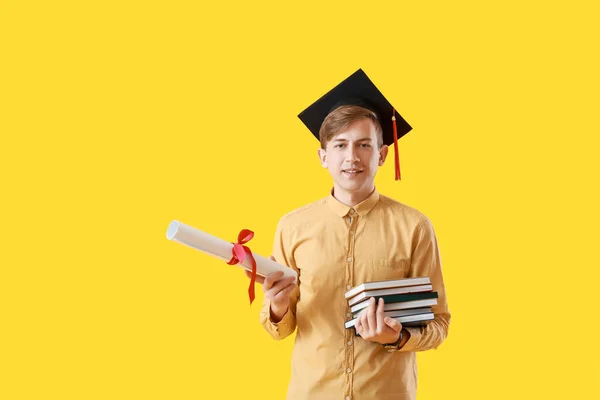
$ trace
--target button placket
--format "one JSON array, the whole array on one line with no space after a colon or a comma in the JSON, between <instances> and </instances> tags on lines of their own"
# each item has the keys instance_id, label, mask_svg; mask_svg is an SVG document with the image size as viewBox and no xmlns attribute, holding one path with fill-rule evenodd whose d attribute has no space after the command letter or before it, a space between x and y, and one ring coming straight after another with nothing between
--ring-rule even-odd
<instances>
[{"instance_id":1,"label":"button placket","mask_svg":"<svg viewBox=\"0 0 600 400\"><path fill-rule=\"evenodd\" d=\"M354 256L353 258L355 242L355 232L359 217L352 208L350 209L347 215L349 224L348 229L348 250L346 256L346 274L347 278L346 287L348 291L352 288L353 280L353 263L355 260ZM346 365L347 366L346 373L346 399L349 400L351 396L347 396L352 392L353 381L352 368L354 368L354 352L352 336L353 336L351 329L346 329L345 335L347 344L345 353ZM351 319L352 317L349 307L346 302L347 311L346 315L347 319Z\"/></svg>"}]
</instances>

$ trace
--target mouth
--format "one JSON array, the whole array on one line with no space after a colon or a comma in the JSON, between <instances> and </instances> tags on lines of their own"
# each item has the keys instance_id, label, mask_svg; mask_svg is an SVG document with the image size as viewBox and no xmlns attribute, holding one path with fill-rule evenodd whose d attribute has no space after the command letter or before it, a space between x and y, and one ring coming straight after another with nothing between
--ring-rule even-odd
<instances>
[{"instance_id":1,"label":"mouth","mask_svg":"<svg viewBox=\"0 0 600 400\"><path fill-rule=\"evenodd\" d=\"M356 168L353 168L349 169L343 169L342 172L347 175L350 176L354 176L358 175L363 172L363 169Z\"/></svg>"}]
</instances>

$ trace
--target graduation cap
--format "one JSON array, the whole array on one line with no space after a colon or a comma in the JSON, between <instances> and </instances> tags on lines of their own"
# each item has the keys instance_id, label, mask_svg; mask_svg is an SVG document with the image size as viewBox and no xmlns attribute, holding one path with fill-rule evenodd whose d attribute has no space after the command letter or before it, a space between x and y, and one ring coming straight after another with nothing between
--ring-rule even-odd
<instances>
[{"instance_id":1,"label":"graduation cap","mask_svg":"<svg viewBox=\"0 0 600 400\"><path fill-rule=\"evenodd\" d=\"M400 173L398 149L397 141L413 128L398 114L397 116L394 108L363 71L359 69L299 114L298 117L318 140L321 126L328 114L337 108L344 105L353 105L360 106L374 112L380 122L382 129L383 143L389 146L393 143L395 152L395 179L400 181Z\"/></svg>"}]
</instances>

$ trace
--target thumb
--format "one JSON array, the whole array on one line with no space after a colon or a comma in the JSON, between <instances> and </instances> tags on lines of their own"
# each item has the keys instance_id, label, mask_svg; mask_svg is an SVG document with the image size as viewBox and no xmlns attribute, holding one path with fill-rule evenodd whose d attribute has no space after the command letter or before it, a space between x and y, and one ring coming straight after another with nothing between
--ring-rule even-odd
<instances>
[{"instance_id":1,"label":"thumb","mask_svg":"<svg viewBox=\"0 0 600 400\"><path fill-rule=\"evenodd\" d=\"M402 327L402 325L396 319L388 317L387 316L384 320L385 324L389 326L391 328L397 333L401 331Z\"/></svg>"}]
</instances>

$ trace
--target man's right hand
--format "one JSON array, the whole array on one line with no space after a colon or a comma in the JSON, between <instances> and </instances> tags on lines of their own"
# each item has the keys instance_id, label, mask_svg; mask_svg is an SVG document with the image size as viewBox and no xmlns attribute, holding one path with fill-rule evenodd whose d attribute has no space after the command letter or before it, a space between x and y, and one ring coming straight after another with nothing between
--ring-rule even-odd
<instances>
[{"instance_id":1,"label":"man's right hand","mask_svg":"<svg viewBox=\"0 0 600 400\"><path fill-rule=\"evenodd\" d=\"M270 306L271 320L276 323L280 321L289 309L290 301L290 295L297 286L294 277L285 277L282 271L277 271L270 274L265 278L257 275L255 281L261 284L265 297L270 300ZM251 271L245 270L246 275L249 279L251 276ZM268 258L276 262L275 257L271 256Z\"/></svg>"}]
</instances>

